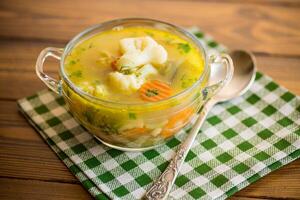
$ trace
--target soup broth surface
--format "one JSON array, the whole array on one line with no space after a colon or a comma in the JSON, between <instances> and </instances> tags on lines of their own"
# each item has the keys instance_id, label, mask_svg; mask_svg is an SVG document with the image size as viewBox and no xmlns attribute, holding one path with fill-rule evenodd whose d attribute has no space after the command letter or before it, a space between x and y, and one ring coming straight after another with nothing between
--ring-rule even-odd
<instances>
[{"instance_id":1,"label":"soup broth surface","mask_svg":"<svg viewBox=\"0 0 300 200\"><path fill-rule=\"evenodd\" d=\"M106 31L98 33L76 45L65 59L64 68L69 79L78 87L86 93L105 100L123 103L137 103L151 101L157 101L177 94L194 84L199 78L203 72L204 66L204 57L195 45L177 35L167 31L148 27L126 27ZM121 61L127 63L134 63L144 58L149 60L160 59L159 61L153 61L136 66L131 66L130 64L122 65ZM134 45L135 50L129 50L124 52L127 46L123 47L126 42ZM154 48L147 47L148 42L156 43ZM167 57L163 57L161 53L166 53ZM152 54L143 52L145 49ZM122 48L121 43L122 39L124 43ZM134 57L136 55L141 55L141 57ZM128 55L125 60L124 54ZM128 59L133 58L133 60Z\"/></svg>"}]
</instances>

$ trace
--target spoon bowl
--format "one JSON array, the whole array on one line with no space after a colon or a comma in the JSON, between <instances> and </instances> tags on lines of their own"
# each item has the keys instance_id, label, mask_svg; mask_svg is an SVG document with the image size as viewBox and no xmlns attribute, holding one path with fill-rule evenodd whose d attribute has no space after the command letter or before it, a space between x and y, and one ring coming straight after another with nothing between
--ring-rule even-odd
<instances>
[{"instance_id":1,"label":"spoon bowl","mask_svg":"<svg viewBox=\"0 0 300 200\"><path fill-rule=\"evenodd\" d=\"M251 86L255 79L256 71L256 60L253 54L250 52L243 50L234 50L229 53L230 57L231 56L233 63L235 67L234 74L230 82L226 85L216 94L214 98L218 103L230 100L236 97L243 95Z\"/></svg>"}]
</instances>

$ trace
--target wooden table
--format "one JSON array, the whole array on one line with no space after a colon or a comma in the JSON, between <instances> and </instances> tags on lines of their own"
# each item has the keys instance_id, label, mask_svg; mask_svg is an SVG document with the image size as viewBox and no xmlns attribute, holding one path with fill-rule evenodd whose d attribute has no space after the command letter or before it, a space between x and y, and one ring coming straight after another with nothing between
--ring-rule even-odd
<instances>
[{"instance_id":1,"label":"wooden table","mask_svg":"<svg viewBox=\"0 0 300 200\"><path fill-rule=\"evenodd\" d=\"M38 53L44 48L49 46L62 47L76 34L91 25L115 18L139 16L159 19L183 26L197 25L230 48L244 48L253 51L257 58L259 70L269 75L296 94L300 95L300 2L296 0L246 0L242 1L228 0L216 0L209 2L193 0L184 1L180 0L147 1L133 0L123 1L117 0L101 1L97 0L89 1L74 0L70 1L50 1L0 0L0 7L0 168L0 199L90 199L91 197L41 138L19 113L16 106L16 100L22 97L27 96L45 87L35 74L34 66ZM300 159L276 171L234 195L233 199L279 199L284 198L295 199L300 198ZM52 75L57 74L58 64L52 60L47 63L48 72Z\"/></svg>"}]
</instances>

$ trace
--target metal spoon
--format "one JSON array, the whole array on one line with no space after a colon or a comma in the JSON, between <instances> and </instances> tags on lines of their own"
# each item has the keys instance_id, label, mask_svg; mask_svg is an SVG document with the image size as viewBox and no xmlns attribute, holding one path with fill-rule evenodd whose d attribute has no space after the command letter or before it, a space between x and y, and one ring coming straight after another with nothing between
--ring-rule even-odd
<instances>
[{"instance_id":1,"label":"metal spoon","mask_svg":"<svg viewBox=\"0 0 300 200\"><path fill-rule=\"evenodd\" d=\"M204 121L210 110L215 104L227 101L240 96L246 92L250 87L254 81L256 70L256 61L253 55L249 52L242 50L236 50L229 53L233 61L234 67L235 65L233 79L226 85L210 100L206 103L201 112L195 124L185 140L181 145L173 158L166 169L146 193L144 199L154 200L158 200L165 199L169 193L174 182L176 178L181 166L184 161L186 156L192 145ZM225 73L221 70L213 70L212 68L210 83L217 82Z\"/></svg>"}]
</instances>

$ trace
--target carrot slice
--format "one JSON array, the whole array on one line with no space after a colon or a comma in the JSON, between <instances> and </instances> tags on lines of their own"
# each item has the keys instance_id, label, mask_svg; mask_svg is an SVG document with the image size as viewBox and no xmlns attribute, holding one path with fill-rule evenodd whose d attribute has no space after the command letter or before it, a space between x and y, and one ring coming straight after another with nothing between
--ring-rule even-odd
<instances>
[{"instance_id":1,"label":"carrot slice","mask_svg":"<svg viewBox=\"0 0 300 200\"><path fill-rule=\"evenodd\" d=\"M152 102L161 100L169 97L170 96L171 96L172 91L171 87L167 84L161 81L155 80L151 81L149 81L142 85L140 89L139 88L139 93L141 98L146 101L152 101Z\"/></svg>"},{"instance_id":2,"label":"carrot slice","mask_svg":"<svg viewBox=\"0 0 300 200\"><path fill-rule=\"evenodd\" d=\"M111 62L111 68L115 71L117 71L118 67L117 69L117 59Z\"/></svg>"},{"instance_id":3,"label":"carrot slice","mask_svg":"<svg viewBox=\"0 0 300 200\"><path fill-rule=\"evenodd\" d=\"M184 126L185 126L190 118L194 112L194 109L191 107L189 107L185 109L176 114L169 119L168 122L163 129L161 133L166 139L174 134Z\"/></svg>"}]
</instances>

